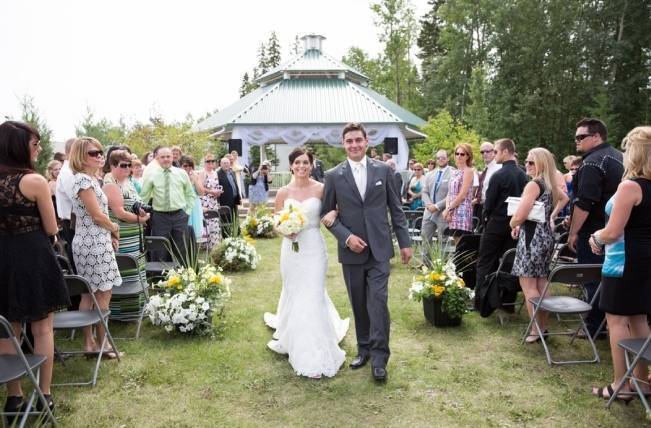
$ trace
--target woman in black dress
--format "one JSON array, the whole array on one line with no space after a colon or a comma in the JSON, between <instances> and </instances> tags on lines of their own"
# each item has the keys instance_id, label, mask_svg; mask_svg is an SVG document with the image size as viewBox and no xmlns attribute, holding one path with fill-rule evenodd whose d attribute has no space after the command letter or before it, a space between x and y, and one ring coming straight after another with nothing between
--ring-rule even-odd
<instances>
[{"instance_id":1,"label":"woman in black dress","mask_svg":"<svg viewBox=\"0 0 651 428\"><path fill-rule=\"evenodd\" d=\"M30 322L34 340L34 353L48 357L41 367L39 383L50 407L53 408L50 392L54 353L53 330L53 312L70 305L66 287L49 238L54 236L58 229L52 200L46 179L34 171L34 163L41 150L39 133L28 125L20 122L7 121L0 125L0 234L0 315L10 320L18 337L23 322ZM7 398L4 408L6 412L20 411L24 404L20 380L8 382ZM0 341L0 354L16 353L13 347L6 339Z\"/></svg>"},{"instance_id":2,"label":"woman in black dress","mask_svg":"<svg viewBox=\"0 0 651 428\"><path fill-rule=\"evenodd\" d=\"M629 338L647 338L651 332L646 317L651 311L651 126L633 128L624 141L623 146L625 150L624 161L625 171L623 180L616 192L606 205L606 212L609 217L605 228L595 232L589 240L594 253L601 254L605 250L605 258L602 270L602 286L599 305L602 310L606 312L614 371L613 383L600 388L593 388L592 394L606 400L610 398L616 385L620 382L626 370L624 352L618 345L619 341ZM648 377L648 368L646 364L637 364L635 376L645 381ZM628 385L616 398L627 401L634 397ZM649 384L641 387L651 394Z\"/></svg>"}]
</instances>

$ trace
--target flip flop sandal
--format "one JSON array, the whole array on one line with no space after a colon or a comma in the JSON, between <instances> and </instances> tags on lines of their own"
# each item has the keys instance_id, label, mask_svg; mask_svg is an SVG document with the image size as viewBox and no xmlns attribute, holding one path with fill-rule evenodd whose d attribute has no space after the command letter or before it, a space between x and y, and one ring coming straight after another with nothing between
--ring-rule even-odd
<instances>
[{"instance_id":1,"label":"flip flop sandal","mask_svg":"<svg viewBox=\"0 0 651 428\"><path fill-rule=\"evenodd\" d=\"M614 395L614 391L611 384L609 384L606 386L598 389L595 395L595 388L593 388L592 395L593 395L604 400L608 400ZM620 392L615 398L615 400L621 401L628 405L634 398L634 396L627 393ZM605 394L604 391L608 391L608 395Z\"/></svg>"}]
</instances>

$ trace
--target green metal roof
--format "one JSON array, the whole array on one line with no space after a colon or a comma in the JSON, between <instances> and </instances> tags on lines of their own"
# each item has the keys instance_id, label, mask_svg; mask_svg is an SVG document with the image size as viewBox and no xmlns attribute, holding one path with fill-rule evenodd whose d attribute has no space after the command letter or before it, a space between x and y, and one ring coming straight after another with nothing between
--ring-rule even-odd
<instances>
[{"instance_id":1,"label":"green metal roof","mask_svg":"<svg viewBox=\"0 0 651 428\"><path fill-rule=\"evenodd\" d=\"M224 110L219 112L197 125L198 130L207 130L238 125L344 124L353 120L367 124L406 124L414 126L421 126L425 121L382 96L371 90L348 80L340 79L287 79L258 89Z\"/></svg>"}]
</instances>

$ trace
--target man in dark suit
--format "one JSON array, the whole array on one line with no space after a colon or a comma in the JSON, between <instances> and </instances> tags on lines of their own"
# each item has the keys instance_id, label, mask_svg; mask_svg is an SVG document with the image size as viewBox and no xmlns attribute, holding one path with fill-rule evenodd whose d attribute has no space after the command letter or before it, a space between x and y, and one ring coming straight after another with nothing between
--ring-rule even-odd
<instances>
[{"instance_id":1,"label":"man in dark suit","mask_svg":"<svg viewBox=\"0 0 651 428\"><path fill-rule=\"evenodd\" d=\"M402 262L406 264L412 256L406 218L400 204L399 191L395 186L394 174L385 163L365 157L368 141L366 132L361 124L351 123L344 128L342 142L347 155L346 160L326 173L322 216L337 208L339 217L329 229L338 241L338 253L355 320L358 354L349 365L356 370L371 360L373 378L381 383L387 379L386 365L390 355L389 344L390 319L387 301L390 270L389 260L395 255L389 225L389 217L400 248Z\"/></svg>"},{"instance_id":2,"label":"man in dark suit","mask_svg":"<svg viewBox=\"0 0 651 428\"><path fill-rule=\"evenodd\" d=\"M231 168L231 164L229 159L225 157L220 160L220 168L217 173L218 179L223 188L223 193L218 197L220 206L230 208L230 212L225 213L221 216L222 226L222 234L235 236L238 234L238 230L227 231L228 227L224 227L225 223L231 225L231 229L236 229L232 226L234 218L238 216L238 211L237 207L241 204L241 196L239 193L235 175Z\"/></svg>"},{"instance_id":3,"label":"man in dark suit","mask_svg":"<svg viewBox=\"0 0 651 428\"><path fill-rule=\"evenodd\" d=\"M324 182L324 179L325 175L323 167L323 163L314 156L313 168L312 169L310 174L313 179L322 183Z\"/></svg>"}]
</instances>

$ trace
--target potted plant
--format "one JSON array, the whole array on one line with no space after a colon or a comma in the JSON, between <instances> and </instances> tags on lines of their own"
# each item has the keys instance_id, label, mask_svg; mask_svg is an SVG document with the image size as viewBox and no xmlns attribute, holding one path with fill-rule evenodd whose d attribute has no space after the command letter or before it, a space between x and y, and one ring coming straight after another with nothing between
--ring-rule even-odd
<instances>
[{"instance_id":1,"label":"potted plant","mask_svg":"<svg viewBox=\"0 0 651 428\"><path fill-rule=\"evenodd\" d=\"M153 286L161 292L150 297L145 310L153 325L162 326L167 332L177 332L190 335L213 335L215 318L222 319L224 315L224 306L230 295L230 287L231 280L223 275L221 270L211 265L206 265L197 270L190 267L185 267L166 272L165 279Z\"/></svg>"},{"instance_id":2,"label":"potted plant","mask_svg":"<svg viewBox=\"0 0 651 428\"><path fill-rule=\"evenodd\" d=\"M242 222L240 226L243 235L252 238L271 238L275 237L274 224L274 218L264 206L248 214L246 218Z\"/></svg>"},{"instance_id":3,"label":"potted plant","mask_svg":"<svg viewBox=\"0 0 651 428\"><path fill-rule=\"evenodd\" d=\"M423 266L420 273L414 277L409 292L409 299L417 301L422 301L425 318L436 327L457 326L461 324L462 318L472 297L472 291L466 287L463 279L458 276L458 272L464 270L458 268L454 261L462 262L468 258L467 254L452 256L442 250L441 246L435 244L429 266Z\"/></svg>"}]
</instances>

